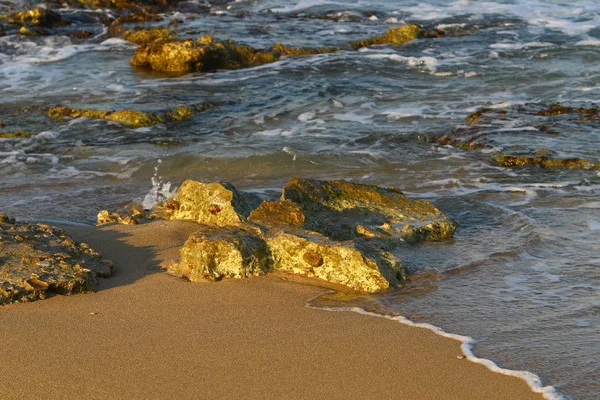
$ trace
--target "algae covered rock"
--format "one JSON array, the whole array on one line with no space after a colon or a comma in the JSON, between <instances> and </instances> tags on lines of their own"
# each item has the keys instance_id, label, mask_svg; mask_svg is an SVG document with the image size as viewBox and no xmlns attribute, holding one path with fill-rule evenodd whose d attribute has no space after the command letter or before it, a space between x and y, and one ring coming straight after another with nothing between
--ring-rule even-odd
<instances>
[{"instance_id":1,"label":"algae covered rock","mask_svg":"<svg viewBox=\"0 0 600 400\"><path fill-rule=\"evenodd\" d=\"M21 11L5 16L6 21L9 23L21 24L48 28L67 24L69 22L63 19L60 14L47 8L35 7L34 9Z\"/></svg>"},{"instance_id":2,"label":"algae covered rock","mask_svg":"<svg viewBox=\"0 0 600 400\"><path fill-rule=\"evenodd\" d=\"M221 41L210 36L205 36L194 40L190 39L184 40L172 39L157 40L140 44L130 62L132 66L149 69L156 71L178 73L203 72L246 67L274 62L279 60L281 56L292 55L296 56L318 54L337 51L337 48L298 48L288 47L278 43L269 49L257 49L247 45L228 40Z\"/></svg>"},{"instance_id":3,"label":"algae covered rock","mask_svg":"<svg viewBox=\"0 0 600 400\"><path fill-rule=\"evenodd\" d=\"M250 214L250 209L243 197L233 186L227 183L206 183L190 180L185 180L178 189L175 196L158 206L154 213L157 216L164 219L193 221L203 224L211 224L219 226L223 226L240 224Z\"/></svg>"},{"instance_id":4,"label":"algae covered rock","mask_svg":"<svg viewBox=\"0 0 600 400\"><path fill-rule=\"evenodd\" d=\"M156 28L136 28L127 30L122 33L121 37L126 40L137 44L141 44L150 43L159 40L164 40L172 38L172 35L169 29L162 27L158 27Z\"/></svg>"},{"instance_id":5,"label":"algae covered rock","mask_svg":"<svg viewBox=\"0 0 600 400\"><path fill-rule=\"evenodd\" d=\"M347 240L359 236L378 236L406 240L439 240L452 237L457 226L428 201L408 199L399 189L352 183L343 180L333 181L325 181L305 179L291 179L283 188L282 199L294 202L302 208L306 219L304 225L306 229L318 232L335 239Z\"/></svg>"},{"instance_id":6,"label":"algae covered rock","mask_svg":"<svg viewBox=\"0 0 600 400\"><path fill-rule=\"evenodd\" d=\"M121 110L117 111L97 110L82 108L72 108L60 105L54 106L48 110L48 116L53 119L72 118L85 118L102 119L125 124L135 127L148 127L163 123L176 122L191 118L195 113L206 110L212 106L209 104L196 104L189 106L180 106L162 113L148 113L136 110Z\"/></svg>"},{"instance_id":7,"label":"algae covered rock","mask_svg":"<svg viewBox=\"0 0 600 400\"><path fill-rule=\"evenodd\" d=\"M193 282L202 281L216 281L226 278L240 278L263 275L270 269L271 261L266 243L261 237L261 231L252 227L230 226L223 227L203 226L200 231L191 235L180 250L180 261L167 266L167 270L171 273L184 276Z\"/></svg>"},{"instance_id":8,"label":"algae covered rock","mask_svg":"<svg viewBox=\"0 0 600 400\"><path fill-rule=\"evenodd\" d=\"M391 284L395 286L401 281L404 273L402 263L390 254L387 259L382 258L378 260L374 257L369 257L355 247L352 242L335 242L319 235L306 233L297 235L278 231L267 233L266 241L273 260L273 269L276 270L323 280L329 282L346 286L354 290L365 292L377 292L388 288Z\"/></svg>"},{"instance_id":9,"label":"algae covered rock","mask_svg":"<svg viewBox=\"0 0 600 400\"><path fill-rule=\"evenodd\" d=\"M452 133L434 136L429 141L466 150L485 150L498 165L509 167L534 167L546 169L562 169L595 170L600 169L600 160L593 155L594 144L593 135L600 127L600 109L595 104L577 107L554 103L550 104L540 103L529 103L500 109L482 108L471 113L464 119L464 126L457 127ZM565 146L571 136L577 136L576 141L581 143L587 140L590 145L574 146Z\"/></svg>"},{"instance_id":10,"label":"algae covered rock","mask_svg":"<svg viewBox=\"0 0 600 400\"><path fill-rule=\"evenodd\" d=\"M16 302L25 302L45 298L54 293L65 295L89 291L94 285L98 276L103 277L110 276L113 266L111 262L103 259L100 255L84 243L79 243L70 238L60 229L41 224L19 223L0 213L0 305Z\"/></svg>"},{"instance_id":11,"label":"algae covered rock","mask_svg":"<svg viewBox=\"0 0 600 400\"><path fill-rule=\"evenodd\" d=\"M382 36L359 40L352 43L353 48L357 49L374 45L387 44L403 44L416 39L420 37L424 31L420 26L413 24L409 25L405 25L387 29Z\"/></svg>"},{"instance_id":12,"label":"algae covered rock","mask_svg":"<svg viewBox=\"0 0 600 400\"><path fill-rule=\"evenodd\" d=\"M259 206L251 212L248 218L249 221L268 226L287 226L300 228L304 226L305 218L302 208L295 203L289 200L279 201L267 201L260 202Z\"/></svg>"}]
</instances>

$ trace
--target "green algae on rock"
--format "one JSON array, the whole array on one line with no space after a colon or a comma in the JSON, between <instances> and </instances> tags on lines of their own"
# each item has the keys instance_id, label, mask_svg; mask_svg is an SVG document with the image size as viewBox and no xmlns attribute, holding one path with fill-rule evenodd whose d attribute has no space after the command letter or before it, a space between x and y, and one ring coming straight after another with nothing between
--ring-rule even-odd
<instances>
[{"instance_id":1,"label":"green algae on rock","mask_svg":"<svg viewBox=\"0 0 600 400\"><path fill-rule=\"evenodd\" d=\"M180 261L166 266L168 272L184 276L192 282L207 281L216 281L227 278L242 278L263 275L271 269L270 253L265 242L261 237L261 231L257 228L248 225L244 226L226 226L222 227L210 226L202 226L200 231L191 235L180 249Z\"/></svg>"},{"instance_id":2,"label":"green algae on rock","mask_svg":"<svg viewBox=\"0 0 600 400\"><path fill-rule=\"evenodd\" d=\"M123 39L140 45L141 44L150 43L159 40L166 40L172 38L172 34L170 30L164 27L146 28L139 28L139 27L124 31L121 35Z\"/></svg>"},{"instance_id":3,"label":"green algae on rock","mask_svg":"<svg viewBox=\"0 0 600 400\"><path fill-rule=\"evenodd\" d=\"M109 261L104 259L96 252L84 243L78 243L66 235L63 230L43 224L33 224L17 222L0 213L0 305L16 302L26 302L45 298L53 294L71 294L89 291L93 288L97 277L107 277L111 275L113 264Z\"/></svg>"},{"instance_id":4,"label":"green algae on rock","mask_svg":"<svg viewBox=\"0 0 600 400\"><path fill-rule=\"evenodd\" d=\"M387 29L382 36L359 40L352 43L352 48L357 49L374 45L387 44L403 44L416 39L420 37L424 32L420 26L413 24L409 25L405 25Z\"/></svg>"},{"instance_id":5,"label":"green algae on rock","mask_svg":"<svg viewBox=\"0 0 600 400\"><path fill-rule=\"evenodd\" d=\"M339 240L347 240L359 236L376 236L410 241L421 240L439 240L452 237L457 226L428 201L408 199L399 189L352 183L343 180L333 181L324 181L305 179L291 179L283 188L282 200L291 200L302 208L306 219L305 228Z\"/></svg>"},{"instance_id":6,"label":"green algae on rock","mask_svg":"<svg viewBox=\"0 0 600 400\"><path fill-rule=\"evenodd\" d=\"M166 219L193 221L202 224L213 224L219 226L236 225L244 221L250 212L250 208L240 193L231 185L227 183L204 183L186 179L179 187L175 196L159 205L154 212L155 216Z\"/></svg>"},{"instance_id":7,"label":"green algae on rock","mask_svg":"<svg viewBox=\"0 0 600 400\"><path fill-rule=\"evenodd\" d=\"M525 156L507 155L501 154L496 157L497 163L502 166L513 167L520 167L530 165L540 167L545 169L558 168L580 169L587 170L596 170L600 169L600 162L596 162L585 160L578 158L568 158L564 159L558 158L552 158L544 156L539 156L533 157Z\"/></svg>"},{"instance_id":8,"label":"green algae on rock","mask_svg":"<svg viewBox=\"0 0 600 400\"><path fill-rule=\"evenodd\" d=\"M0 132L0 139L12 139L25 138L29 138L33 135L29 132L21 130L16 130L18 131L8 132Z\"/></svg>"},{"instance_id":9,"label":"green algae on rock","mask_svg":"<svg viewBox=\"0 0 600 400\"><path fill-rule=\"evenodd\" d=\"M75 118L85 118L102 119L121 123L135 127L146 127L164 123L177 122L190 118L196 113L210 108L211 104L196 104L189 106L180 106L163 113L148 113L136 110L123 110L117 111L97 110L82 108L72 108L60 105L54 106L48 110L48 116L53 119L61 119L66 117Z\"/></svg>"},{"instance_id":10,"label":"green algae on rock","mask_svg":"<svg viewBox=\"0 0 600 400\"><path fill-rule=\"evenodd\" d=\"M267 50L257 49L247 45L238 43L231 40L220 41L210 36L205 36L195 40L188 39L184 40L171 39L161 40L141 44L136 51L130 61L131 66L163 72L180 73L216 71L222 69L232 69L264 64L278 61L281 56L292 55L309 55L337 51L335 48L297 48L287 47L279 43Z\"/></svg>"},{"instance_id":11,"label":"green algae on rock","mask_svg":"<svg viewBox=\"0 0 600 400\"><path fill-rule=\"evenodd\" d=\"M32 8L34 9L21 11L11 14L5 15L0 17L4 19L9 23L16 24L21 24L33 26L45 27L49 28L64 25L70 22L61 17L61 15L56 12L46 8L38 7Z\"/></svg>"},{"instance_id":12,"label":"green algae on rock","mask_svg":"<svg viewBox=\"0 0 600 400\"><path fill-rule=\"evenodd\" d=\"M278 201L273 201L265 200L255 209L251 212L248 218L249 221L270 227L275 226L283 226L300 228L304 226L305 218L302 208L294 202L288 200Z\"/></svg>"}]
</instances>

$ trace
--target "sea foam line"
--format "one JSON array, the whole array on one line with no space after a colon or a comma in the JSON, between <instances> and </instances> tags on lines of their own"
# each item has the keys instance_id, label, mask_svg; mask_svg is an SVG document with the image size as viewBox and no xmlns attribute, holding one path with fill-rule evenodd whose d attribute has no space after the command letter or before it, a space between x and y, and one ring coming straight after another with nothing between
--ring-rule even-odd
<instances>
[{"instance_id":1,"label":"sea foam line","mask_svg":"<svg viewBox=\"0 0 600 400\"><path fill-rule=\"evenodd\" d=\"M474 354L473 347L476 342L472 337L445 332L442 328L426 323L416 323L403 316L389 316L367 311L358 307L321 307L310 304L311 301L315 300L323 294L321 294L308 300L306 307L316 309L328 311L349 311L373 317L380 317L398 322L409 326L428 329L441 336L452 339L457 340L461 342L461 350L468 360L475 363L483 365L493 372L499 373L505 375L517 377L522 379L529 385L533 392L540 393L548 400L566 400L563 396L559 394L553 386L544 386L541 379L537 374L527 371L513 370L499 367L496 363L488 359L478 357Z\"/></svg>"}]
</instances>

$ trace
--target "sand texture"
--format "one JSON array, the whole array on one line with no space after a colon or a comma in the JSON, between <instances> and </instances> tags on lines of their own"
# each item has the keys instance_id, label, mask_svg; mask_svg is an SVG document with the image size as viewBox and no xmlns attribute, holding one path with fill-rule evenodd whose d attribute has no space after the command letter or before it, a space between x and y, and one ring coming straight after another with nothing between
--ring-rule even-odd
<instances>
[{"instance_id":1,"label":"sand texture","mask_svg":"<svg viewBox=\"0 0 600 400\"><path fill-rule=\"evenodd\" d=\"M331 312L307 308L305 302L325 289L304 284L289 282L271 276L207 283L192 283L161 272L159 262L178 257L178 248L197 227L194 223L171 221L155 221L135 226L115 225L96 228L65 227L68 233L91 246L115 264L112 278L100 280L96 293L62 296L25 304L13 304L0 308L1 399L65 398L215 399L542 399L541 395L533 393L523 380L494 373L482 366L456 357L461 355L459 342L441 337L428 330L405 326L394 321L347 312Z\"/></svg>"}]
</instances>

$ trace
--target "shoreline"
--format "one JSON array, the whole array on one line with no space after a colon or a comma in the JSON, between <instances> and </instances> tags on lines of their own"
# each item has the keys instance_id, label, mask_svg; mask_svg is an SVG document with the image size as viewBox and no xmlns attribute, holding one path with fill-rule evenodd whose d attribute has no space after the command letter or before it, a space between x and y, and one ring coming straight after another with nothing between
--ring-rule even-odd
<instances>
[{"instance_id":1,"label":"shoreline","mask_svg":"<svg viewBox=\"0 0 600 400\"><path fill-rule=\"evenodd\" d=\"M115 225L99 228L62 226L76 240L86 242L116 264L113 276L99 281L97 292L71 296L57 296L41 301L5 306L0 311L0 350L6 357L0 368L8 398L63 397L70 392L89 399L129 396L155 398L170 396L190 398L201 394L209 398L296 398L317 397L349 398L397 397L442 399L473 398L500 399L541 399L542 395L532 392L525 380L489 371L489 367L460 359L462 345L458 337L443 338L438 331L427 331L403 324L392 324L389 318L372 318L372 313L327 313L307 306L307 301L327 289L269 276L208 283L191 283L159 271L158 264L176 257L178 248L197 227L193 223L155 221L135 226Z\"/></svg>"}]
</instances>

